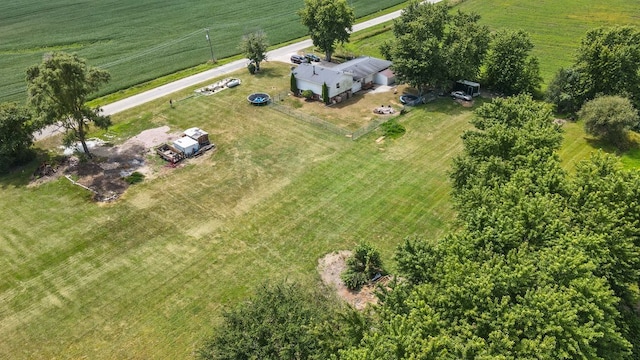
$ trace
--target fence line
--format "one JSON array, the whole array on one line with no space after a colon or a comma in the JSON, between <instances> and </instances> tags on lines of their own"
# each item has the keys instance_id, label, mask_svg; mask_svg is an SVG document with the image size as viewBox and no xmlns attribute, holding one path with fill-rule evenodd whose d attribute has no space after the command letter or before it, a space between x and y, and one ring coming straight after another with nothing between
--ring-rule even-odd
<instances>
[{"instance_id":1,"label":"fence line","mask_svg":"<svg viewBox=\"0 0 640 360\"><path fill-rule=\"evenodd\" d=\"M338 126L323 119L303 112L286 105L281 105L280 101L288 96L288 92L284 92L275 95L270 103L271 107L275 110L295 118L306 123L320 127L335 134L351 138L354 141L366 135L374 130L381 125L387 122L398 118L401 114L394 116L375 119L364 126L352 132ZM404 107L403 112L410 111L412 107Z\"/></svg>"},{"instance_id":2,"label":"fence line","mask_svg":"<svg viewBox=\"0 0 640 360\"><path fill-rule=\"evenodd\" d=\"M349 136L352 134L348 130L341 128L336 125L318 117L297 110L285 105L279 104L280 100L286 97L286 93L281 93L276 95L270 103L273 109L280 112L291 116L299 120L319 127L329 131L335 134L345 136Z\"/></svg>"}]
</instances>

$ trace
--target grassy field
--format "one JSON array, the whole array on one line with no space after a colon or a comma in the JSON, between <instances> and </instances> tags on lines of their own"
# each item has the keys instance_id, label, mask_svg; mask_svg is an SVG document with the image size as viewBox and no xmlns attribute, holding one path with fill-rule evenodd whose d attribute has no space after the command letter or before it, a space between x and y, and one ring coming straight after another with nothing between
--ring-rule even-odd
<instances>
[{"instance_id":1,"label":"grassy field","mask_svg":"<svg viewBox=\"0 0 640 360\"><path fill-rule=\"evenodd\" d=\"M409 112L399 120L408 130L402 138L377 143L377 131L354 142L265 107L251 107L244 99L254 90L278 93L289 88L288 65L269 62L258 76L238 73L244 84L209 97L189 98L191 89L170 96L181 100L170 110L165 98L114 116L115 126L109 131L123 140L147 128L168 125L175 131L196 125L208 131L220 150L176 169L158 168L157 176L131 188L119 202L109 205L95 205L86 191L61 179L35 187L27 185L35 164L0 178L0 319L0 358L17 359L85 358L92 359L188 359L219 318L221 308L239 301L258 285L270 280L299 280L310 285L317 283L316 260L328 252L350 248L363 239L378 245L393 272L392 250L408 235L436 239L450 229L454 213L449 202L448 172L452 156L462 151L460 134L469 127L471 112L446 98ZM567 168L587 156L597 144L585 137L580 124L568 123L561 155ZM396 99L389 93L389 98L374 99L382 104ZM628 166L636 161L633 156L625 160ZM470 0L464 6L482 3Z\"/></svg>"},{"instance_id":2,"label":"grassy field","mask_svg":"<svg viewBox=\"0 0 640 360\"><path fill-rule=\"evenodd\" d=\"M601 26L626 25L638 25L640 17L640 2L634 1L614 0L610 1L598 0L529 1L521 0L463 0L454 8L467 12L475 12L481 15L481 22L494 30L505 28L526 30L530 34L535 46L533 54L540 59L541 74L546 85L560 68L571 66L577 49L581 40L589 29ZM367 54L380 57L379 43L392 37L392 32L383 30L392 28L388 25L382 25L373 29L355 34L351 43L340 49L347 54Z\"/></svg>"},{"instance_id":3,"label":"grassy field","mask_svg":"<svg viewBox=\"0 0 640 360\"><path fill-rule=\"evenodd\" d=\"M587 31L596 27L618 25L637 25L640 20L640 2L636 1L616 0L568 0L557 1L489 0L467 0L460 3L459 8L464 11L472 11L480 14L482 18L481 22L493 29L507 28L514 29L522 29L529 32L535 46L533 52L540 60L541 74L545 83L549 82L560 68L571 66L574 60L576 50Z\"/></svg>"},{"instance_id":4,"label":"grassy field","mask_svg":"<svg viewBox=\"0 0 640 360\"><path fill-rule=\"evenodd\" d=\"M467 127L471 112L448 100L408 113L401 121L409 130L403 138L379 144L374 141L380 135L373 133L356 142L303 123L267 108L249 106L244 99L249 91L274 87L274 92L288 87L287 65L268 64L259 78L241 75L244 84L211 97L192 98L178 102L176 109L168 109L166 98L117 116L113 132L124 138L138 132L141 128L166 124L177 130L196 125L208 130L219 151L175 170L165 170L156 178L132 187L118 203L101 207L88 200L89 194L63 179L36 187L26 187L31 168L0 179L1 216L4 220L0 240L0 358L188 358L204 336L209 334L221 307L236 301L267 279L298 279L310 284L319 278L314 270L319 257L328 252L352 247L359 241L368 240L380 247L389 264L394 247L405 237L413 234L435 239L448 229L453 213L448 202L447 170L452 155L461 151L460 133Z\"/></svg>"},{"instance_id":5,"label":"grassy field","mask_svg":"<svg viewBox=\"0 0 640 360\"><path fill-rule=\"evenodd\" d=\"M219 59L238 53L238 44L243 33L263 29L273 45L306 35L296 11L304 5L301 0L273 0L258 3L246 0L234 1L200 1L138 0L134 2L115 0L76 2L68 0L54 0L45 2L17 0L1 2L0 10L0 101L25 99L25 71L27 67L41 62L43 54L53 51L64 51L77 53L92 65L108 69L112 74L112 82L102 90L101 95L206 62L212 57L205 36L205 28L209 28L214 54ZM358 18L403 2L405 0L382 0L376 1L350 0Z\"/></svg>"}]
</instances>

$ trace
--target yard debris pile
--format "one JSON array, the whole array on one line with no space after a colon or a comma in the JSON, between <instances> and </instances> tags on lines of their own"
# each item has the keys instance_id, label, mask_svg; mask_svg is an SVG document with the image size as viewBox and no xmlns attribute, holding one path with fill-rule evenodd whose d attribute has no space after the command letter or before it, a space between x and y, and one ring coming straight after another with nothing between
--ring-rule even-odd
<instances>
[{"instance_id":1,"label":"yard debris pile","mask_svg":"<svg viewBox=\"0 0 640 360\"><path fill-rule=\"evenodd\" d=\"M129 185L124 179L135 171L144 171L145 164L145 156L148 151L144 146L136 143L126 143L118 147L106 145L94 148L92 152L94 156L93 160L82 161L76 156L69 157L68 165L64 171L68 179L73 180L72 183L80 185L84 188L93 192L93 200L103 202L113 201L117 199L125 192Z\"/></svg>"},{"instance_id":2,"label":"yard debris pile","mask_svg":"<svg viewBox=\"0 0 640 360\"><path fill-rule=\"evenodd\" d=\"M42 162L39 166L34 172L32 176L32 180L54 175L58 170L59 166L58 164L46 162Z\"/></svg>"},{"instance_id":3,"label":"yard debris pile","mask_svg":"<svg viewBox=\"0 0 640 360\"><path fill-rule=\"evenodd\" d=\"M170 143L163 143L155 148L157 154L163 159L174 165L186 158L197 157L212 149L216 149L215 144L211 143L208 136L208 133L196 127L193 127L185 130L182 137L174 140Z\"/></svg>"},{"instance_id":4,"label":"yard debris pile","mask_svg":"<svg viewBox=\"0 0 640 360\"><path fill-rule=\"evenodd\" d=\"M351 256L352 252L347 250L342 251L330 253L318 260L318 265L317 269L320 274L322 282L329 287L335 289L338 296L356 309L361 310L365 309L368 304L376 304L378 300L375 294L375 289L378 284L385 284L390 279L387 275L373 284L368 284L364 286L358 291L349 290L344 283L340 276L347 266L346 259Z\"/></svg>"},{"instance_id":5,"label":"yard debris pile","mask_svg":"<svg viewBox=\"0 0 640 360\"><path fill-rule=\"evenodd\" d=\"M94 201L105 202L117 200L126 190L130 185L124 179L136 171L149 176L151 171L145 158L154 152L154 147L163 142L178 138L180 134L170 133L168 125L157 128L146 130L128 140L120 145L116 146L98 139L92 141L91 150L94 159L87 159L81 154L75 153L67 156L61 157L55 162L44 162L35 171L32 178L32 186L64 176L74 184L92 192Z\"/></svg>"},{"instance_id":6,"label":"yard debris pile","mask_svg":"<svg viewBox=\"0 0 640 360\"><path fill-rule=\"evenodd\" d=\"M207 96L212 95L226 89L230 88L235 87L241 84L240 79L234 78L226 78L217 82L195 90L196 93Z\"/></svg>"}]
</instances>

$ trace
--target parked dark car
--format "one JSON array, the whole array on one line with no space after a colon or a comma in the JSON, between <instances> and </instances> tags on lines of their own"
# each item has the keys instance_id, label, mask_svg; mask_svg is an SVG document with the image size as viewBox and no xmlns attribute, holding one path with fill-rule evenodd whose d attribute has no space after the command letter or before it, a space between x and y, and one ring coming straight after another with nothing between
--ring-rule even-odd
<instances>
[{"instance_id":1,"label":"parked dark car","mask_svg":"<svg viewBox=\"0 0 640 360\"><path fill-rule=\"evenodd\" d=\"M404 94L399 97L400 102L403 104L409 105L413 105L417 103L419 99L419 97L414 95L408 94Z\"/></svg>"},{"instance_id":2,"label":"parked dark car","mask_svg":"<svg viewBox=\"0 0 640 360\"><path fill-rule=\"evenodd\" d=\"M472 100L472 96L467 94L462 91L455 91L451 93L452 98L454 99L458 99L467 101L471 101Z\"/></svg>"},{"instance_id":3,"label":"parked dark car","mask_svg":"<svg viewBox=\"0 0 640 360\"><path fill-rule=\"evenodd\" d=\"M306 57L304 57L300 55L292 55L291 58L291 62L296 64L300 64L304 62L307 62L305 58Z\"/></svg>"},{"instance_id":4,"label":"parked dark car","mask_svg":"<svg viewBox=\"0 0 640 360\"><path fill-rule=\"evenodd\" d=\"M314 54L307 54L306 53L305 58L308 62L319 62L322 60L319 57Z\"/></svg>"}]
</instances>

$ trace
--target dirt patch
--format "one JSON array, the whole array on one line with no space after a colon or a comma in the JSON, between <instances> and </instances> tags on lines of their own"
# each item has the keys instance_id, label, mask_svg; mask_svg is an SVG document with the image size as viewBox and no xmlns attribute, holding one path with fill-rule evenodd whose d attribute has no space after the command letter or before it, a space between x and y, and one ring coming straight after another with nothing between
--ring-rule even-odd
<instances>
[{"instance_id":1,"label":"dirt patch","mask_svg":"<svg viewBox=\"0 0 640 360\"><path fill-rule=\"evenodd\" d=\"M154 147L168 141L178 138L180 134L174 133L169 133L169 126L164 126L157 128L146 130L117 146L102 142L96 142L96 146L90 149L94 159L83 161L76 155L72 155L59 159L56 164L43 163L33 175L30 186L34 186L57 178L63 175L73 182L92 192L94 200L102 202L114 201L120 197L130 185L124 179L136 171L148 176L152 175L151 167L147 163L147 157L154 153Z\"/></svg>"},{"instance_id":2,"label":"dirt patch","mask_svg":"<svg viewBox=\"0 0 640 360\"><path fill-rule=\"evenodd\" d=\"M566 120L564 119L559 118L555 118L553 121L553 123L559 126L563 126L566 122Z\"/></svg>"},{"instance_id":3,"label":"dirt patch","mask_svg":"<svg viewBox=\"0 0 640 360\"><path fill-rule=\"evenodd\" d=\"M474 107L473 106L474 102L472 101L468 101L460 99L455 99L454 101L466 108Z\"/></svg>"},{"instance_id":4,"label":"dirt patch","mask_svg":"<svg viewBox=\"0 0 640 360\"><path fill-rule=\"evenodd\" d=\"M351 251L343 250L342 251L330 253L319 259L317 269L324 284L331 288L335 289L339 297L358 310L363 310L369 304L376 304L378 299L375 295L375 285L365 285L358 291L352 291L347 288L340 277L341 273L346 269L346 259L351 255Z\"/></svg>"}]
</instances>

